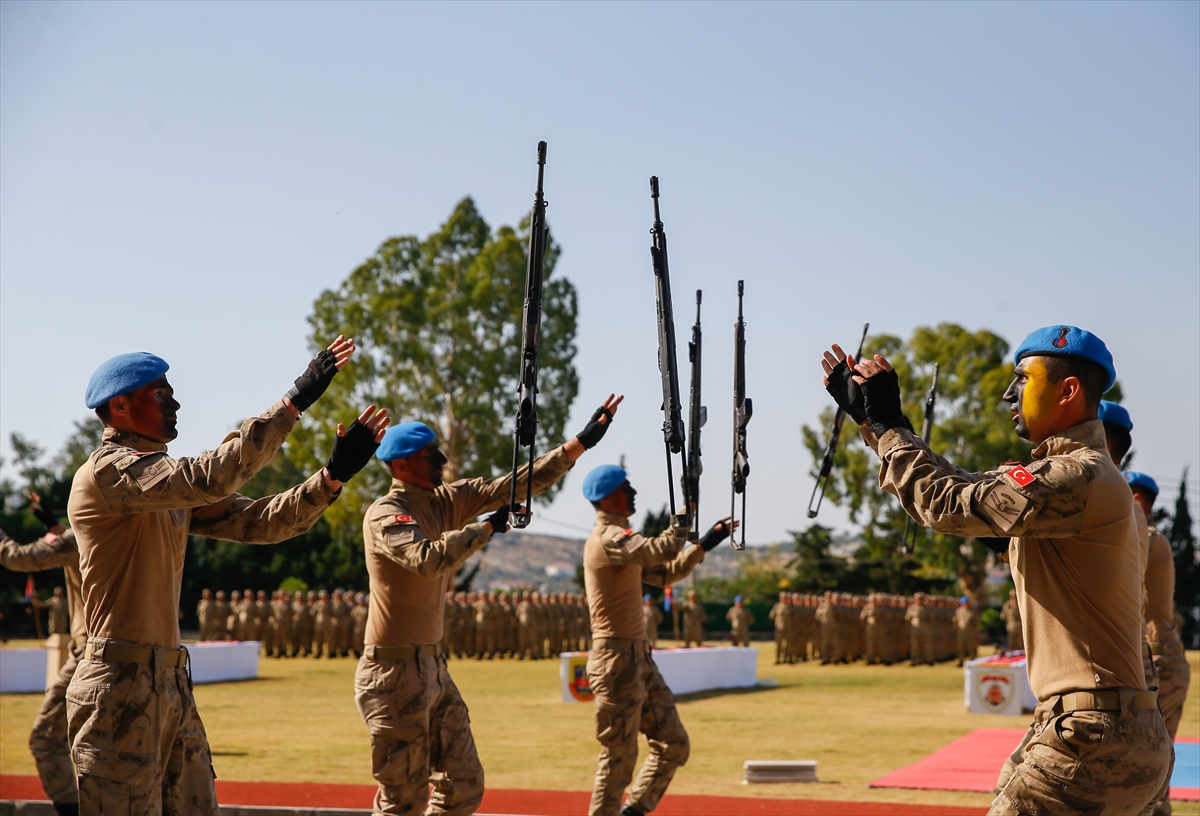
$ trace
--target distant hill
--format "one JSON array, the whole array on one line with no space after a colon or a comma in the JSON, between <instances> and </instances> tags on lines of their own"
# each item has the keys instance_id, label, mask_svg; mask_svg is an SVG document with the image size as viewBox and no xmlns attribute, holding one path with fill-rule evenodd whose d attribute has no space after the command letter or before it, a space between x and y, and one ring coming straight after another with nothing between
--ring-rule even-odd
<instances>
[{"instance_id":1,"label":"distant hill","mask_svg":"<svg viewBox=\"0 0 1200 816\"><path fill-rule=\"evenodd\" d=\"M562 590L580 590L574 579L577 565L581 563L585 539L523 533L510 531L504 535L495 537L485 550L473 556L468 562L468 570L478 562L483 563L473 582L473 589L484 589L514 587L544 588L549 591Z\"/></svg>"}]
</instances>

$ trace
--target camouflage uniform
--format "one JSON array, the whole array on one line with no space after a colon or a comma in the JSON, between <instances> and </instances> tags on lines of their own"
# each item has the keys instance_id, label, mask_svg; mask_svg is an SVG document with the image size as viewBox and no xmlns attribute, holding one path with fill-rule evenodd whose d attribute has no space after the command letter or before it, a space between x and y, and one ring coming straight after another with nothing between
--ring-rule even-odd
<instances>
[{"instance_id":1,"label":"camouflage uniform","mask_svg":"<svg viewBox=\"0 0 1200 816\"><path fill-rule=\"evenodd\" d=\"M665 587L685 577L704 559L705 552L698 546L685 547L688 527L674 526L656 538L645 538L628 527L628 519L597 510L597 523L584 548L585 581L595 636L587 667L590 688L595 695L597 739L602 746L588 816L615 816L621 808L621 796L633 778L638 752L638 732L646 734L650 750L625 803L643 813L654 811L677 769L685 764L691 751L687 733L680 721L673 696L654 663L645 633L645 620L640 608L642 583Z\"/></svg>"},{"instance_id":2,"label":"camouflage uniform","mask_svg":"<svg viewBox=\"0 0 1200 816\"><path fill-rule=\"evenodd\" d=\"M750 643L749 627L754 623L753 614L747 609L735 605L728 610L727 619L731 625L732 639L737 646L749 647Z\"/></svg>"},{"instance_id":3,"label":"camouflage uniform","mask_svg":"<svg viewBox=\"0 0 1200 816\"><path fill-rule=\"evenodd\" d=\"M68 508L79 549L88 644L67 692L68 721L83 813L217 814L210 750L195 706L179 634L177 614L185 549L189 534L248 543L272 543L295 537L310 528L334 499L319 472L291 490L255 501L234 492L270 461L296 423L281 401L257 418L248 419L215 450L195 458L171 459L164 444L110 428L104 430L103 443L75 473Z\"/></svg>"},{"instance_id":4,"label":"camouflage uniform","mask_svg":"<svg viewBox=\"0 0 1200 816\"><path fill-rule=\"evenodd\" d=\"M1007 650L1012 651L1024 649L1020 611L1015 592L1012 592L1008 601L1003 604L1000 615L1006 626L1007 640Z\"/></svg>"},{"instance_id":5,"label":"camouflage uniform","mask_svg":"<svg viewBox=\"0 0 1200 816\"><path fill-rule=\"evenodd\" d=\"M645 635L652 648L656 647L658 628L663 619L663 614L652 601L646 601L643 606L643 617L645 629Z\"/></svg>"},{"instance_id":6,"label":"camouflage uniform","mask_svg":"<svg viewBox=\"0 0 1200 816\"><path fill-rule=\"evenodd\" d=\"M707 621L707 615L702 604L689 594L689 601L683 606L684 622L684 634L685 646L690 647L693 643L697 646L702 646L704 637L704 625Z\"/></svg>"},{"instance_id":7,"label":"camouflage uniform","mask_svg":"<svg viewBox=\"0 0 1200 816\"><path fill-rule=\"evenodd\" d=\"M217 639L219 628L217 617L217 602L210 597L202 597L197 606L197 616L200 628L199 641L212 641ZM212 595L208 589L203 591Z\"/></svg>"},{"instance_id":8,"label":"camouflage uniform","mask_svg":"<svg viewBox=\"0 0 1200 816\"><path fill-rule=\"evenodd\" d=\"M789 631L792 627L794 617L791 609L790 596L786 593L780 593L780 598L772 608L769 615L774 624L775 646L775 664L790 662L788 655L791 648L788 637Z\"/></svg>"},{"instance_id":9,"label":"camouflage uniform","mask_svg":"<svg viewBox=\"0 0 1200 816\"><path fill-rule=\"evenodd\" d=\"M69 528L60 535L49 533L30 545L21 546L0 531L0 564L9 570L31 572L62 567L65 573L68 604L71 608L70 627L72 638L69 657L46 692L42 704L34 721L29 744L43 789L50 800L57 803L78 803L77 786L69 749L66 698L67 688L76 670L78 657L86 640L78 550L74 533Z\"/></svg>"},{"instance_id":10,"label":"camouflage uniform","mask_svg":"<svg viewBox=\"0 0 1200 816\"><path fill-rule=\"evenodd\" d=\"M1049 437L1036 448L1029 467L1009 466L987 473L967 473L929 450L923 441L904 430L889 430L876 440L867 427L864 436L881 457L880 482L919 523L936 531L965 536L1012 536L1008 551L1021 613L1030 684L1039 701L1034 718L1034 735L1025 749L1025 758L992 804L991 814L1140 812L1166 790L1175 755L1153 691L1146 691L1141 657L1143 561L1131 495L1106 448L1103 423L1092 419Z\"/></svg>"},{"instance_id":11,"label":"camouflage uniform","mask_svg":"<svg viewBox=\"0 0 1200 816\"><path fill-rule=\"evenodd\" d=\"M484 792L484 775L471 733L467 708L447 670L440 644L443 637L443 608L458 566L490 541L490 526L471 520L508 502L511 475L494 480L464 479L429 490L394 479L390 491L371 505L363 520L365 555L370 581L370 599L364 654L359 662L355 683L355 701L371 735L373 774L379 785L374 800L375 814L414 814L427 810L432 813L471 814L478 808ZM534 462L534 493L543 493L574 464L560 446ZM522 484L528 471L527 465L517 472Z\"/></svg>"}]
</instances>

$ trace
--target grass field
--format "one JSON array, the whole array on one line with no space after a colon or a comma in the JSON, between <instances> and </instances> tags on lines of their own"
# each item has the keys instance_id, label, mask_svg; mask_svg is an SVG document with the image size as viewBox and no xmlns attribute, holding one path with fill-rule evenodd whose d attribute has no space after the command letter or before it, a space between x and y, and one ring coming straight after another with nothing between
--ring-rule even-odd
<instances>
[{"instance_id":1,"label":"grass field","mask_svg":"<svg viewBox=\"0 0 1200 816\"><path fill-rule=\"evenodd\" d=\"M679 699L679 710L692 742L691 760L677 775L671 790L677 793L986 806L992 797L985 794L866 789L867 782L923 757L975 728L1026 728L1029 718L966 714L962 701L962 670L953 666L773 666L771 644L759 644L759 677L776 679L777 688L691 695ZM353 702L354 660L263 660L260 680L196 687L198 706L207 727L218 775L224 779L372 784L368 738ZM594 739L592 706L560 702L558 661L451 661L451 671L470 708L475 737L491 788L590 790L598 746ZM0 773L35 774L25 741L41 695L0 695ZM741 769L745 759L813 759L819 761L817 784L742 786ZM1194 679L1180 735L1200 736L1200 653L1189 652ZM1196 803L1180 803L1176 813L1200 814Z\"/></svg>"}]
</instances>

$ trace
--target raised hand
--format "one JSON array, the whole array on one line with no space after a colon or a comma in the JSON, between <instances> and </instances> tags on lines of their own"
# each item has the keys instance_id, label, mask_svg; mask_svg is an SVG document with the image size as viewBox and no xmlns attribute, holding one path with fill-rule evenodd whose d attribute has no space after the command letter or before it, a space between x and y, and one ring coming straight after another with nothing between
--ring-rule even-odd
<instances>
[{"instance_id":1,"label":"raised hand","mask_svg":"<svg viewBox=\"0 0 1200 816\"><path fill-rule=\"evenodd\" d=\"M311 360L303 374L295 380L294 386L283 398L292 405L301 414L314 404L327 389L337 372L343 368L356 350L353 338L348 339L340 334L327 349L323 350Z\"/></svg>"},{"instance_id":2,"label":"raised hand","mask_svg":"<svg viewBox=\"0 0 1200 816\"><path fill-rule=\"evenodd\" d=\"M347 481L360 471L370 460L378 448L390 421L386 409L376 411L375 405L371 405L363 411L348 429L339 423L333 449L325 467L327 478L336 485L333 489L340 489L341 483Z\"/></svg>"},{"instance_id":3,"label":"raised hand","mask_svg":"<svg viewBox=\"0 0 1200 816\"><path fill-rule=\"evenodd\" d=\"M854 357L846 355L838 344L833 344L831 351L825 352L822 361L823 373L822 382L841 410L850 415L856 424L860 424L867 418L862 391L853 374Z\"/></svg>"},{"instance_id":4,"label":"raised hand","mask_svg":"<svg viewBox=\"0 0 1200 816\"><path fill-rule=\"evenodd\" d=\"M585 449L591 449L603 438L616 412L619 405L623 400L623 395L616 397L611 393L594 413L582 431L576 437Z\"/></svg>"}]
</instances>

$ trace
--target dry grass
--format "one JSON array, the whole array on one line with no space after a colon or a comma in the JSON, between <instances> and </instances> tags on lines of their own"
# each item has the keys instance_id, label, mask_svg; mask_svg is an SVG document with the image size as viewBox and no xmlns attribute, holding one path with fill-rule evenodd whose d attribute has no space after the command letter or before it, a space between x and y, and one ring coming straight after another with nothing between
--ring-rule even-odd
<instances>
[{"instance_id":1,"label":"dry grass","mask_svg":"<svg viewBox=\"0 0 1200 816\"><path fill-rule=\"evenodd\" d=\"M775 689L689 696L680 700L680 714L693 742L691 761L677 776L671 791L685 793L987 806L987 794L866 789L868 781L917 760L977 727L1026 727L1028 718L967 715L962 704L962 672L953 666L926 667L812 666L772 666L770 644L761 644L759 676L779 681ZM371 783L367 734L353 703L354 661L263 660L259 681L196 687L196 697L210 737L218 775L227 779ZM450 668L469 706L477 743L491 788L589 790L596 756L591 706L559 702L558 662L453 661ZM5 695L0 698L0 772L27 775L35 772L25 743L41 695ZM743 759L818 759L819 784L804 785L741 786ZM1194 681L1180 734L1200 735L1200 652L1190 652ZM1176 813L1200 814L1195 803L1181 803Z\"/></svg>"}]
</instances>

